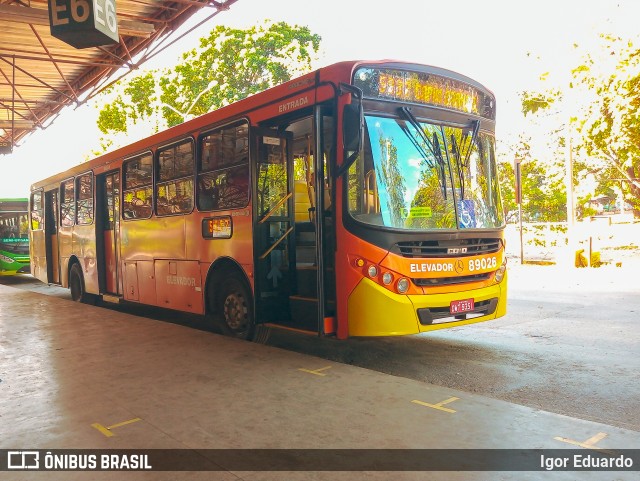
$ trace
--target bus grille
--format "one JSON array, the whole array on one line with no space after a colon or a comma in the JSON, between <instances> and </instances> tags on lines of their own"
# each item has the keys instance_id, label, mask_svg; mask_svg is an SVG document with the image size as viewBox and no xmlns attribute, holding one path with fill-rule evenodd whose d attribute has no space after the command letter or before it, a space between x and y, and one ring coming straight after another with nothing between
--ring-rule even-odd
<instances>
[{"instance_id":1,"label":"bus grille","mask_svg":"<svg viewBox=\"0 0 640 481\"><path fill-rule=\"evenodd\" d=\"M502 242L499 238L474 238L472 239L438 240L422 241L412 241L400 242L395 245L392 251L408 258L436 258L459 257L470 256L493 253L499 251Z\"/></svg>"}]
</instances>

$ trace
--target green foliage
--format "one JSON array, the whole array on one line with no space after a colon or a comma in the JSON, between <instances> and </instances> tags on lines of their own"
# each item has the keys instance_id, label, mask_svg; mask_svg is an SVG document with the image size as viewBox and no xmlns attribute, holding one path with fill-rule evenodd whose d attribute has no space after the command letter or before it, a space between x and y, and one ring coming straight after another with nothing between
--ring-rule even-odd
<instances>
[{"instance_id":1,"label":"green foliage","mask_svg":"<svg viewBox=\"0 0 640 481\"><path fill-rule=\"evenodd\" d=\"M557 222L566 220L566 188L564 184L563 166L559 164L551 165L545 165L532 156L530 138L520 138L515 148L512 159L517 158L521 160L522 199L523 221ZM515 194L516 185L514 165L507 158L498 164L501 192L505 213L513 213L517 211L518 207Z\"/></svg>"},{"instance_id":2,"label":"green foliage","mask_svg":"<svg viewBox=\"0 0 640 481\"><path fill-rule=\"evenodd\" d=\"M181 62L174 67L145 73L129 80L115 97L103 107L99 114L98 125L101 131L106 134L126 132L134 123L151 120L156 131L161 123L171 126L229 104L310 71L320 46L321 37L311 32L308 27L291 26L283 22L267 23L244 30L221 26L214 28L208 36L200 39L199 46L183 54Z\"/></svg>"},{"instance_id":3,"label":"green foliage","mask_svg":"<svg viewBox=\"0 0 640 481\"><path fill-rule=\"evenodd\" d=\"M526 116L529 114L535 114L539 111L548 109L558 101L562 99L562 93L558 90L550 90L546 92L532 92L526 91L521 93L522 112Z\"/></svg>"},{"instance_id":4,"label":"green foliage","mask_svg":"<svg viewBox=\"0 0 640 481\"><path fill-rule=\"evenodd\" d=\"M156 100L154 92L155 80L154 76L157 72L154 71L132 78L124 90L124 94L130 97L131 104L126 106L131 110L129 116L136 120L152 115L153 111L151 107Z\"/></svg>"},{"instance_id":5,"label":"green foliage","mask_svg":"<svg viewBox=\"0 0 640 481\"><path fill-rule=\"evenodd\" d=\"M387 191L389 212L393 220L393 225L401 225L402 221L401 213L404 208L404 194L405 190L404 179L400 171L398 164L397 147L392 138L388 138L380 137L379 144L382 161L376 165L376 177L382 189Z\"/></svg>"},{"instance_id":6,"label":"green foliage","mask_svg":"<svg viewBox=\"0 0 640 481\"><path fill-rule=\"evenodd\" d=\"M105 105L100 112L98 117L97 124L101 132L106 133L110 131L121 132L126 132L127 116L127 107L124 103L121 98L117 98L113 103Z\"/></svg>"},{"instance_id":7,"label":"green foliage","mask_svg":"<svg viewBox=\"0 0 640 481\"><path fill-rule=\"evenodd\" d=\"M634 206L636 217L640 215L640 50L629 41L611 35L601 35L601 50L585 54L581 63L568 71L572 79L567 85L540 93L525 92L522 96L522 110L524 114L549 115L551 104L571 120L561 128L569 128L578 136L573 140L578 160L574 167L578 169L577 176L592 174L596 176L599 192L621 186L626 200Z\"/></svg>"}]
</instances>

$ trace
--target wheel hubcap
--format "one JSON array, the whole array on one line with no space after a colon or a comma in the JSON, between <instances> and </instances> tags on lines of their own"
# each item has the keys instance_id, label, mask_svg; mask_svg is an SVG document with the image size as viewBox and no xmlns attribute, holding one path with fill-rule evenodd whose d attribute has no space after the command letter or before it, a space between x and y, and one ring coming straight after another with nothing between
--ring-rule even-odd
<instances>
[{"instance_id":1,"label":"wheel hubcap","mask_svg":"<svg viewBox=\"0 0 640 481\"><path fill-rule=\"evenodd\" d=\"M228 326L235 331L239 331L245 328L247 323L247 309L244 297L240 293L234 292L236 293L230 293L226 298L224 304L224 312L225 320Z\"/></svg>"}]
</instances>

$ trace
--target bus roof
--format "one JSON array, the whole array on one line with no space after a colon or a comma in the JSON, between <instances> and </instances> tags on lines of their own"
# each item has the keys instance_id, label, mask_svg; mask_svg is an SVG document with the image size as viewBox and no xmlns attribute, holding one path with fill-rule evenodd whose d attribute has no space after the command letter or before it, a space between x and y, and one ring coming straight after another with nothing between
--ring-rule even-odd
<instances>
[{"instance_id":1,"label":"bus roof","mask_svg":"<svg viewBox=\"0 0 640 481\"><path fill-rule=\"evenodd\" d=\"M493 96L492 92L482 85L470 78L456 72L433 66L388 59L386 60L355 60L338 62L321 68L251 96L215 110L122 147L32 184L31 190L35 190L49 184L63 180L103 165L109 171L109 164L118 162L149 150L152 146L165 145L183 138L193 132L199 132L221 123L241 119L254 109L277 103L280 100L316 87L322 84L330 84L337 88L340 82L350 82L356 69L363 66L384 66L388 68L419 69L427 72L460 80L480 89Z\"/></svg>"}]
</instances>

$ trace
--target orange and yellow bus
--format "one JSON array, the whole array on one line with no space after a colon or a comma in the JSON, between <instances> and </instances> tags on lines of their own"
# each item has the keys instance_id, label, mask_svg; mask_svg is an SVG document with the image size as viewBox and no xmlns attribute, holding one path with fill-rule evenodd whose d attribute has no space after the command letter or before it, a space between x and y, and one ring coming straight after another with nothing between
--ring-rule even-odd
<instances>
[{"instance_id":1,"label":"orange and yellow bus","mask_svg":"<svg viewBox=\"0 0 640 481\"><path fill-rule=\"evenodd\" d=\"M268 325L339 337L406 335L484 321L505 315L507 294L503 212L498 185L495 151L495 98L489 90L463 75L436 67L391 61L351 61L329 66L169 129L33 184L30 199L31 272L42 281L68 287L75 301L135 302L203 315L237 337L252 339Z\"/></svg>"}]
</instances>

